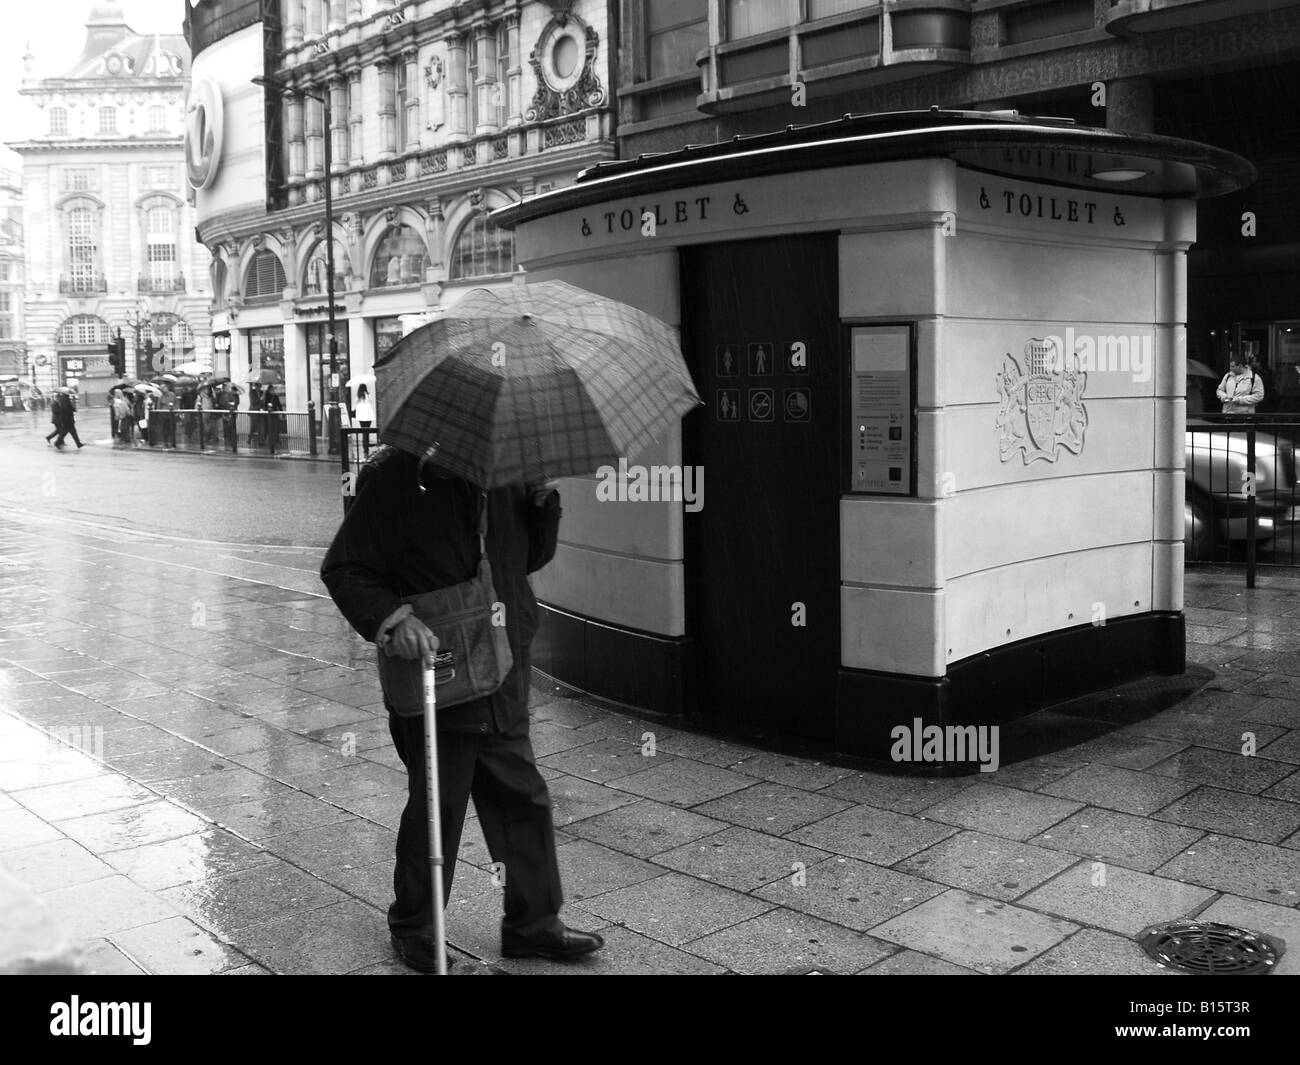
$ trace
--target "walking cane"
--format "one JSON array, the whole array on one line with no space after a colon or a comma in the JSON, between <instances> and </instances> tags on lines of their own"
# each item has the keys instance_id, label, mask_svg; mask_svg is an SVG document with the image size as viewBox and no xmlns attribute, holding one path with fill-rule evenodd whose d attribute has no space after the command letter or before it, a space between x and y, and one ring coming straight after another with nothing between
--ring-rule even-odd
<instances>
[{"instance_id":1,"label":"walking cane","mask_svg":"<svg viewBox=\"0 0 1300 1065\"><path fill-rule=\"evenodd\" d=\"M432 895L432 903L437 975L447 975L445 944L442 837L440 819L436 723L436 692L434 660L432 654L423 657L424 719L427 808L429 827L429 855Z\"/></svg>"}]
</instances>

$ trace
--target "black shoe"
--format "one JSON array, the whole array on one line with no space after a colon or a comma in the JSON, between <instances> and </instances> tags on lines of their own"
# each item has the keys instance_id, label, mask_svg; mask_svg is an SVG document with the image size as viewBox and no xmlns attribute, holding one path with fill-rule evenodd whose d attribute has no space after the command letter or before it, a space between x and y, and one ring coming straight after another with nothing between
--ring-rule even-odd
<instances>
[{"instance_id":1,"label":"black shoe","mask_svg":"<svg viewBox=\"0 0 1300 1065\"><path fill-rule=\"evenodd\" d=\"M502 929L502 953L504 957L515 958L536 956L556 960L569 960L578 958L604 947L604 939L599 934L583 932L561 926L559 930L528 936L506 929Z\"/></svg>"},{"instance_id":2,"label":"black shoe","mask_svg":"<svg viewBox=\"0 0 1300 1065\"><path fill-rule=\"evenodd\" d=\"M399 958L408 966L420 972L437 973L436 952L433 937L427 936L418 936L401 937L390 933L390 941ZM449 955L446 959L446 966L449 971L455 962Z\"/></svg>"}]
</instances>

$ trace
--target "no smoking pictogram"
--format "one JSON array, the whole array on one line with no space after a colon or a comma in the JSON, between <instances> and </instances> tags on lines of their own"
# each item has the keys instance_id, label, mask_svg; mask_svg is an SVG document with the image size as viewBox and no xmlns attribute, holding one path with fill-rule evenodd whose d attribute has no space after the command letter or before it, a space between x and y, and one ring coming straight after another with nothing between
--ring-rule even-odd
<instances>
[{"instance_id":1,"label":"no smoking pictogram","mask_svg":"<svg viewBox=\"0 0 1300 1065\"><path fill-rule=\"evenodd\" d=\"M758 422L768 422L774 420L774 390L769 388L749 389L749 402L750 420Z\"/></svg>"}]
</instances>

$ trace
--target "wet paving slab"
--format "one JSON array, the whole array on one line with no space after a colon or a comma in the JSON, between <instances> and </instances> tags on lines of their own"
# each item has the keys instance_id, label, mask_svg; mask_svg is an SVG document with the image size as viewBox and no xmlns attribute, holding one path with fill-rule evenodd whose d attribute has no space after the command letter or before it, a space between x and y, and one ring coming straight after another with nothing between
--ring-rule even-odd
<instances>
[{"instance_id":1,"label":"wet paving slab","mask_svg":"<svg viewBox=\"0 0 1300 1065\"><path fill-rule=\"evenodd\" d=\"M1288 657L1300 635L1300 582L1247 594L1232 575L1190 574L1193 658L1211 665L1177 700L1136 718L1099 705L1092 720L1068 707L1023 723L1022 735L1069 740L1005 763L994 773L942 779L899 775L816 756L771 752L604 707L538 683L533 708L535 747L551 792L569 923L604 934L608 948L578 965L500 957L501 894L477 820L471 815L463 837L447 928L461 971L562 974L834 972L882 975L1159 972L1132 940L1145 924L1193 913L1300 940L1300 669ZM385 926L397 822L406 799L406 774L392 748L369 648L340 619L314 574L320 552L285 552L269 559L226 545L163 545L145 536L59 528L38 548L0 517L0 544L19 549L34 567L58 552L64 570L43 583L0 567L0 866L23 881L82 945L82 971L255 975L299 972L410 975L393 957ZM122 574L123 558L148 563L140 573Z\"/></svg>"}]
</instances>

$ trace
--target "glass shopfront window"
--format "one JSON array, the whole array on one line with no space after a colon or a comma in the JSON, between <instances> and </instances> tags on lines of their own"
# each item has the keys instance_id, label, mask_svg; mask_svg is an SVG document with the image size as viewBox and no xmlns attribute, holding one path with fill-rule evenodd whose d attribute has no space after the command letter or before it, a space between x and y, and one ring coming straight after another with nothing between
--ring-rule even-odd
<instances>
[{"instance_id":1,"label":"glass shopfront window","mask_svg":"<svg viewBox=\"0 0 1300 1065\"><path fill-rule=\"evenodd\" d=\"M316 404L318 414L330 400L330 387L329 383L330 365L329 345L327 340L328 322L322 321L305 324L306 349L308 364L308 399ZM347 402L346 384L351 375L348 342L348 328L346 320L336 320L337 356L340 401Z\"/></svg>"},{"instance_id":2,"label":"glass shopfront window","mask_svg":"<svg viewBox=\"0 0 1300 1065\"><path fill-rule=\"evenodd\" d=\"M276 390L283 395L285 381L284 368L284 342L283 329L279 327L249 329L248 334L250 357L250 367L252 371L269 370L274 374Z\"/></svg>"},{"instance_id":3,"label":"glass shopfront window","mask_svg":"<svg viewBox=\"0 0 1300 1065\"><path fill-rule=\"evenodd\" d=\"M403 327L399 316L375 318L373 323L375 340L375 362L381 361L403 335Z\"/></svg>"}]
</instances>

